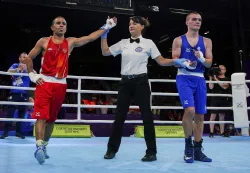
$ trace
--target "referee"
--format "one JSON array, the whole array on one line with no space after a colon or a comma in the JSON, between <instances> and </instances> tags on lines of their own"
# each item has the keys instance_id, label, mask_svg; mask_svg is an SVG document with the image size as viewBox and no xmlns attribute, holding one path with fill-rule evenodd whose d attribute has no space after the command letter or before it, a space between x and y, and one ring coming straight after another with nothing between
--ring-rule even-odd
<instances>
[{"instance_id":1,"label":"referee","mask_svg":"<svg viewBox=\"0 0 250 173\"><path fill-rule=\"evenodd\" d=\"M135 99L135 101L139 106L143 120L144 128L145 139L147 147L146 154L142 159L142 161L148 161L148 162L157 160L156 156L157 152L154 126L152 114L150 104L150 97L151 93L148 80L147 71L147 67L148 59L151 55L151 58L156 60L159 65L166 66L174 65L179 66L183 66L185 60L179 59L166 59L162 57L159 51L153 41L142 37L142 34L149 25L149 21L142 17L138 16L130 17L129 24L129 31L131 35L131 38L123 39L110 47L108 47L107 40L107 35L108 31L102 35L101 43L101 47L103 56L108 56L113 55L114 57L121 53L122 58L121 67L121 79L118 93L117 108L115 120L112 126L112 131L111 135L109 139L107 152L104 156L105 159L110 159L114 158L119 149L121 141L124 121L125 121L127 113L131 104L132 99Z\"/></svg>"},{"instance_id":2,"label":"referee","mask_svg":"<svg viewBox=\"0 0 250 173\"><path fill-rule=\"evenodd\" d=\"M29 101L29 97L28 90L11 89L8 99L8 101L17 102L27 102ZM8 72L13 73L26 73L27 75L27 68L25 62L24 64L27 54L24 52L20 54L19 59L19 63L15 63L9 68ZM24 118L26 111L27 106L23 105L9 105L8 107L7 114L7 118L13 118L15 112L17 108L18 111L18 117L20 118ZM30 80L28 76L17 75L13 75L12 78L12 86L19 87L29 87L30 85ZM18 138L24 139L25 138L22 133L21 131L21 127L22 123L20 122L16 122L16 132L15 136ZM6 122L4 126L4 132L1 136L0 139L4 139L8 137L8 132L12 122Z\"/></svg>"}]
</instances>

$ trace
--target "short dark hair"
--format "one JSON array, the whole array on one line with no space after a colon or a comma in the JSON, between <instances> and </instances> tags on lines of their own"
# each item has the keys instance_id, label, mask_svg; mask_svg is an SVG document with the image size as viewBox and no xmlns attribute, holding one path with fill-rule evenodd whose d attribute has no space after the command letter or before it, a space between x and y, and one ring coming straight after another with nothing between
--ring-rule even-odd
<instances>
[{"instance_id":1,"label":"short dark hair","mask_svg":"<svg viewBox=\"0 0 250 173\"><path fill-rule=\"evenodd\" d=\"M193 14L197 14L201 16L202 18L202 14L201 13L196 11L191 11L193 12L189 12L186 17L186 22L188 20L190 15Z\"/></svg>"},{"instance_id":2,"label":"short dark hair","mask_svg":"<svg viewBox=\"0 0 250 173\"><path fill-rule=\"evenodd\" d=\"M19 54L19 56L20 58L22 54L28 54L25 52L23 52Z\"/></svg>"},{"instance_id":3,"label":"short dark hair","mask_svg":"<svg viewBox=\"0 0 250 173\"><path fill-rule=\"evenodd\" d=\"M143 28L142 33L144 33L146 28L147 28L151 25L150 24L149 20L143 17L139 16L134 16L130 17L130 20L135 21L133 22L138 23L144 26L144 30Z\"/></svg>"},{"instance_id":4,"label":"short dark hair","mask_svg":"<svg viewBox=\"0 0 250 173\"><path fill-rule=\"evenodd\" d=\"M150 21L149 23L148 19L145 18L140 16L134 16L129 18L131 19L129 20L135 21L133 22L140 23L142 25L144 25L144 27L149 27L150 25Z\"/></svg>"},{"instance_id":5,"label":"short dark hair","mask_svg":"<svg viewBox=\"0 0 250 173\"><path fill-rule=\"evenodd\" d=\"M53 26L55 22L56 19L59 18L63 18L65 21L65 18L61 16L56 16L58 17L54 18L51 24L51 26Z\"/></svg>"}]
</instances>

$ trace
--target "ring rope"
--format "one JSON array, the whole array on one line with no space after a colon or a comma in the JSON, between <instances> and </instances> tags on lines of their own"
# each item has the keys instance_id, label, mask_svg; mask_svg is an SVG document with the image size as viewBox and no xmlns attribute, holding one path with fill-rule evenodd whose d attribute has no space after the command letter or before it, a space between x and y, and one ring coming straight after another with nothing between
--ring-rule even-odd
<instances>
[{"instance_id":1,"label":"ring rope","mask_svg":"<svg viewBox=\"0 0 250 173\"><path fill-rule=\"evenodd\" d=\"M74 107L78 108L77 115L77 119L73 120L56 120L56 122L80 123L111 123L115 120L85 120L81 119L80 113L80 109L83 108L116 108L116 105L83 105L81 104L81 100L80 93L88 93L111 94L118 94L118 91L111 91L89 90L81 90L81 80L83 79L100 80L105 80L120 81L121 79L122 78L106 77L102 77L80 76L72 76L70 75L66 78L73 79L78 79L78 88L77 90L73 89L67 89L67 92L76 93L78 93L78 104L63 104L62 107ZM31 107L35 103L19 102L0 101L0 105L30 105ZM26 119L6 118L0 118L0 121L13 121L30 122L34 122L37 120L33 119ZM31 90L35 91L35 88L25 87L20 87L6 86L0 85L0 89L14 89ZM151 106L152 109L184 109L180 106ZM178 93L170 93L152 92L151 96L152 95L159 96L178 96ZM183 122L181 121L163 121L155 120L154 123L163 124L180 124ZM149 82L171 82L175 83L176 81L177 80L169 79L149 79ZM207 109L220 110L231 110L234 108L232 107L207 107ZM234 121L204 121L204 124L217 123L234 123ZM207 94L207 96L228 97L232 97L232 94ZM7 75L17 75L28 76L28 74L12 73L0 71L0 74ZM206 81L206 83L231 83L231 81ZM125 123L141 123L144 121L138 120L126 120ZM139 106L130 106L130 108L139 108ZM250 83L250 80L246 80L246 83ZM247 107L249 111L250 107Z\"/></svg>"},{"instance_id":2,"label":"ring rope","mask_svg":"<svg viewBox=\"0 0 250 173\"><path fill-rule=\"evenodd\" d=\"M112 123L115 121L113 120L79 120L73 119L75 120L59 120L59 119L55 121L57 122L61 122L74 123ZM23 122L36 122L36 119L28 119L10 118L0 118L0 121L6 121ZM182 124L182 121L164 121L154 120L154 123L161 124ZM230 123L234 124L234 121L204 121L204 124L217 123L225 124ZM126 120L125 123L143 123L143 121L141 120ZM250 121L249 122L250 124Z\"/></svg>"},{"instance_id":3,"label":"ring rope","mask_svg":"<svg viewBox=\"0 0 250 173\"><path fill-rule=\"evenodd\" d=\"M84 108L116 108L116 105L86 105L70 104L63 104L62 107L74 107L79 108L77 107ZM34 105L33 103L23 102L16 102L4 101L0 101L0 105L4 105L8 104L9 105L30 105L30 106ZM179 106L152 106L151 109L183 109L183 107ZM234 108L230 107L207 107L208 110L212 109L213 110L231 110ZM140 107L138 106L131 106L129 108L133 109L137 109Z\"/></svg>"},{"instance_id":4,"label":"ring rope","mask_svg":"<svg viewBox=\"0 0 250 173\"><path fill-rule=\"evenodd\" d=\"M69 75L68 74L67 79L83 79L87 80L85 79L94 80L107 80L120 81L121 79L122 78L112 77L101 77L85 76L75 76ZM150 82L170 82L174 83L177 81L173 79L149 79ZM21 73L12 73L1 71L0 70L0 74L4 75L8 75L12 76L15 75L20 76L20 75L24 76L28 76L29 75L25 73L19 74ZM231 83L231 81L206 81L206 83ZM250 80L248 81L249 83L250 81Z\"/></svg>"},{"instance_id":5,"label":"ring rope","mask_svg":"<svg viewBox=\"0 0 250 173\"><path fill-rule=\"evenodd\" d=\"M105 94L118 94L118 91L110 91L94 90L81 90L71 89L67 89L67 92L74 93L88 93ZM0 85L0 89L13 89L26 90L30 90L34 91L36 89L32 87L20 87L8 86ZM151 95L154 96L179 96L179 94L177 93L168 93L156 92L152 92ZM207 94L207 96L211 96L226 97L232 97L232 94Z\"/></svg>"}]
</instances>

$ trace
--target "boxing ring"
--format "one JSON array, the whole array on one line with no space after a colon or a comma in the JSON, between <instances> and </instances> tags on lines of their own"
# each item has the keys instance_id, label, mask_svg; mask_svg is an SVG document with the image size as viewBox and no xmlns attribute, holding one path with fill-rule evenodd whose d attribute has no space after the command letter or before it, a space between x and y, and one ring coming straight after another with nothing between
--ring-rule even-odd
<instances>
[{"instance_id":1,"label":"boxing ring","mask_svg":"<svg viewBox=\"0 0 250 173\"><path fill-rule=\"evenodd\" d=\"M240 76L232 76L232 83L228 81L232 86L233 90L232 94L208 94L209 97L215 96L224 97L233 97L233 107L206 107L208 109L232 110L234 113L234 121L205 121L204 124L217 123L231 123L242 129L242 136L233 136L229 138L218 137L212 138L204 136L204 153L213 159L213 163L205 163L196 161L192 164L185 163L183 159L184 149L184 138L157 138L157 161L145 163L140 160L144 155L146 146L143 138L127 137L123 137L120 149L115 158L111 160L106 160L102 158L106 152L108 137L80 138L51 138L48 148L48 153L50 157L43 165L39 165L34 157L35 145L35 137L27 137L24 139L17 139L10 137L0 141L0 173L40 173L44 172L49 173L66 173L70 172L79 173L107 173L111 172L116 173L141 173L161 173L165 172L182 173L191 173L195 172L214 173L228 172L237 173L246 173L250 171L249 158L250 160L250 149L249 145L250 141L248 130L249 126L248 116L246 121L247 111L250 107L247 107L246 99L249 95L245 90L242 83L250 83L250 81L245 80L240 80ZM72 107L77 108L77 118L73 120L65 119L56 121L60 123L84 123L88 124L95 123L112 123L114 120L86 120L81 118L81 108L115 108L117 105L85 105L81 104L81 94L85 93L112 94L117 94L117 91L81 90L81 84L82 80L104 80L119 81L121 78L80 76L68 76L69 79L76 79L78 82L78 89L67 89L67 92L77 93L77 104L63 104L63 107ZM36 122L31 119L0 118L0 121L7 121ZM0 101L0 105L33 105L33 103L27 103ZM152 105L151 109L183 109L179 106L156 106ZM178 97L177 93L152 92L152 96L174 96ZM0 89L12 89L35 90L35 88L18 87L6 86L0 85ZM181 124L181 121L161 121L155 120L155 124ZM152 82L175 82L175 80L157 79L149 79L150 87ZM126 120L125 123L138 124L143 122L140 120ZM14 73L0 72L0 75L12 75ZM129 108L139 108L133 105Z\"/></svg>"}]
</instances>

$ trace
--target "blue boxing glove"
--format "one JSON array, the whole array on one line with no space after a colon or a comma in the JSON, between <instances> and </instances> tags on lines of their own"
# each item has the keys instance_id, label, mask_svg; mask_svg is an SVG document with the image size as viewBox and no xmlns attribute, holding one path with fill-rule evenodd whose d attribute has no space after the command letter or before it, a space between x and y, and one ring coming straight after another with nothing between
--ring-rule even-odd
<instances>
[{"instance_id":1,"label":"blue boxing glove","mask_svg":"<svg viewBox=\"0 0 250 173\"><path fill-rule=\"evenodd\" d=\"M105 31L106 32L102 34L101 39L106 39L107 37L107 35L109 31L109 29Z\"/></svg>"}]
</instances>

